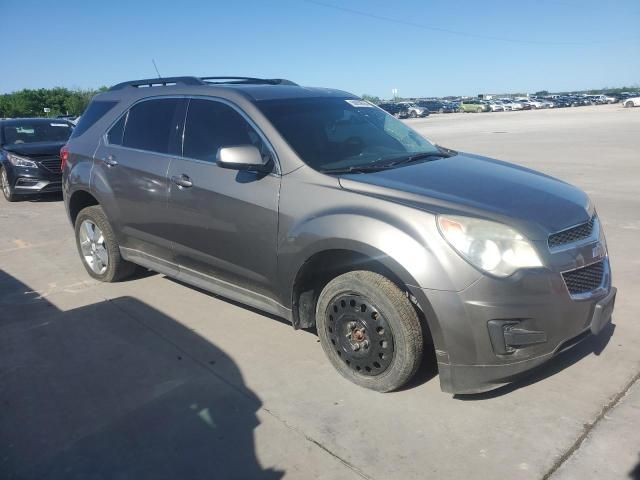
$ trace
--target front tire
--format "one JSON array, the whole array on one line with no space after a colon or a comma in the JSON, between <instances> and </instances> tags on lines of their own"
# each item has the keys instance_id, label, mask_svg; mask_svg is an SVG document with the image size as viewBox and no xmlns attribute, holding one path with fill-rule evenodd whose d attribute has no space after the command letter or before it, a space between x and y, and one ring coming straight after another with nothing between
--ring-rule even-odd
<instances>
[{"instance_id":1,"label":"front tire","mask_svg":"<svg viewBox=\"0 0 640 480\"><path fill-rule=\"evenodd\" d=\"M103 210L99 205L84 208L79 213L75 222L76 245L84 266L90 276L98 280L109 283L123 280L132 275L136 269L135 265L121 258L120 250L113 231Z\"/></svg>"},{"instance_id":2,"label":"front tire","mask_svg":"<svg viewBox=\"0 0 640 480\"><path fill-rule=\"evenodd\" d=\"M15 202L16 198L13 188L10 184L6 170L4 167L0 167L0 183L4 198L9 202Z\"/></svg>"},{"instance_id":3,"label":"front tire","mask_svg":"<svg viewBox=\"0 0 640 480\"><path fill-rule=\"evenodd\" d=\"M421 362L423 350L423 339L421 326L416 311L403 291L386 277L370 271L352 271L336 277L325 286L319 297L316 312L316 324L322 348L332 364L340 374L357 385L381 392L393 391L403 386L413 377Z\"/></svg>"},{"instance_id":4,"label":"front tire","mask_svg":"<svg viewBox=\"0 0 640 480\"><path fill-rule=\"evenodd\" d=\"M633 107L633 102L629 101L624 104L625 109L626 108L630 108Z\"/></svg>"}]
</instances>

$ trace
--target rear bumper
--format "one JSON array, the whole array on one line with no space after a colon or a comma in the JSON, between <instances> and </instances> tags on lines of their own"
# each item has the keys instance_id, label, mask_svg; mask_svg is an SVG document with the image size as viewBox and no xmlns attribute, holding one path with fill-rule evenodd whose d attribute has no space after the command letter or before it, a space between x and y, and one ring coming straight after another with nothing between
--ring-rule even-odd
<instances>
[{"instance_id":1,"label":"rear bumper","mask_svg":"<svg viewBox=\"0 0 640 480\"><path fill-rule=\"evenodd\" d=\"M602 286L590 296L578 299L569 295L561 275L543 271L520 272L506 281L484 277L462 292L423 290L440 328L441 346L436 351L442 391L453 393L478 393L499 387L510 382L592 335L597 334L609 324L617 290L612 285L607 261L607 271Z\"/></svg>"}]
</instances>

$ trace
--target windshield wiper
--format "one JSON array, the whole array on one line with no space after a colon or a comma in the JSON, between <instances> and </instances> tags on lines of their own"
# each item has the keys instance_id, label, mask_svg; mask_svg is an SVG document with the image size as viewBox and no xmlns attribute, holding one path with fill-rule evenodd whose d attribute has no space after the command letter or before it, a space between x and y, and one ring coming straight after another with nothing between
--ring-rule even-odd
<instances>
[{"instance_id":1,"label":"windshield wiper","mask_svg":"<svg viewBox=\"0 0 640 480\"><path fill-rule=\"evenodd\" d=\"M366 173L380 171L389 168L388 164L381 165L379 164L369 164L371 165L352 166L343 168L327 169L319 170L322 172L328 174L334 174L357 173Z\"/></svg>"},{"instance_id":2,"label":"windshield wiper","mask_svg":"<svg viewBox=\"0 0 640 480\"><path fill-rule=\"evenodd\" d=\"M444 151L439 150L437 151L417 153L390 161L376 163L372 163L367 165L354 166L342 168L320 170L324 173L331 174L365 173L375 172L393 168L399 165L410 163L428 158L446 158L452 155Z\"/></svg>"},{"instance_id":3,"label":"windshield wiper","mask_svg":"<svg viewBox=\"0 0 640 480\"><path fill-rule=\"evenodd\" d=\"M434 151L430 152L425 152L413 154L396 160L391 162L385 165L390 167L393 166L410 163L428 158L445 158L450 156L449 154L442 151Z\"/></svg>"}]
</instances>

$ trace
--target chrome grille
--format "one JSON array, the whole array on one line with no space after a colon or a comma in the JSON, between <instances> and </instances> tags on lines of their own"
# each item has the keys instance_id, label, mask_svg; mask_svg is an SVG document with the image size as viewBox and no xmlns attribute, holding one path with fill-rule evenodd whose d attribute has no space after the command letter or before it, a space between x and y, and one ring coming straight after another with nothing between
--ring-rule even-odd
<instances>
[{"instance_id":1,"label":"chrome grille","mask_svg":"<svg viewBox=\"0 0 640 480\"><path fill-rule=\"evenodd\" d=\"M38 159L37 161L45 168L50 171L54 173L61 173L61 161L59 157L49 157L51 158Z\"/></svg>"},{"instance_id":2,"label":"chrome grille","mask_svg":"<svg viewBox=\"0 0 640 480\"><path fill-rule=\"evenodd\" d=\"M548 246L551 248L575 242L589 237L592 233L596 217L594 214L589 221L580 225L550 235L548 239Z\"/></svg>"},{"instance_id":3,"label":"chrome grille","mask_svg":"<svg viewBox=\"0 0 640 480\"><path fill-rule=\"evenodd\" d=\"M568 290L571 295L583 294L597 289L603 283L604 269L604 259L596 263L564 273L562 275Z\"/></svg>"}]
</instances>

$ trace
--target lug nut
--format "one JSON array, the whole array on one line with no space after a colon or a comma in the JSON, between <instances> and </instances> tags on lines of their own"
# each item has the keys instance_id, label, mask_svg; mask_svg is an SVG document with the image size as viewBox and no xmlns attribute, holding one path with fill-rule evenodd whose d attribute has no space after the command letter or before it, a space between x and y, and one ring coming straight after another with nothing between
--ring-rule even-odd
<instances>
[{"instance_id":1,"label":"lug nut","mask_svg":"<svg viewBox=\"0 0 640 480\"><path fill-rule=\"evenodd\" d=\"M364 340L362 343L362 345L364 349L368 349L369 345L369 341L368 340Z\"/></svg>"},{"instance_id":2,"label":"lug nut","mask_svg":"<svg viewBox=\"0 0 640 480\"><path fill-rule=\"evenodd\" d=\"M357 326L356 322L349 322L348 327L350 330L354 330Z\"/></svg>"},{"instance_id":3,"label":"lug nut","mask_svg":"<svg viewBox=\"0 0 640 480\"><path fill-rule=\"evenodd\" d=\"M360 349L360 345L356 343L357 344L352 344L352 348L354 351L358 351Z\"/></svg>"}]
</instances>

